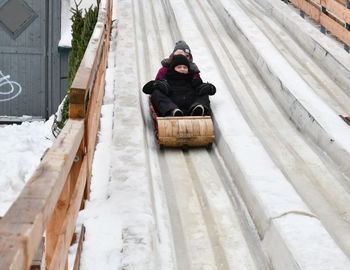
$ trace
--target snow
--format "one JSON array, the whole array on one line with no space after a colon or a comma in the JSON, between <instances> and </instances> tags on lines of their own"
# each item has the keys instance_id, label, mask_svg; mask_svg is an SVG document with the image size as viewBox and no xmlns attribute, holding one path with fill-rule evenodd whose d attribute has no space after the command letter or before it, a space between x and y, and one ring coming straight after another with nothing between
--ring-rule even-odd
<instances>
[{"instance_id":1,"label":"snow","mask_svg":"<svg viewBox=\"0 0 350 270\"><path fill-rule=\"evenodd\" d=\"M146 168L149 162L145 154L147 147L144 136L144 124L141 117L137 82L131 81L128 77L134 70L126 64L136 55L130 55L130 46L119 45L119 55L124 56L115 63L115 51L111 50L109 57L109 66L106 72L106 82L98 140L93 164L90 200L86 202L85 209L79 213L77 228L83 223L87 228L81 262L81 269L122 269L128 266L133 269L173 269L169 239L166 236L168 228L166 223L167 215L160 210L164 208L159 189L144 184L150 176ZM235 156L242 167L250 168L254 164L255 172L245 176L249 187L255 192L257 201L265 201L261 204L269 207L266 217L280 217L275 223L275 230L287 231L285 235L291 236L285 240L294 246L296 237L307 244L313 242L324 251L337 255L333 242L324 241L325 230L312 230L320 227L319 222L305 205L295 194L295 190L283 180L283 174L272 162L250 129L234 103L215 67L216 61L209 56L204 40L196 39L196 34L188 27L184 35L190 42L196 61L201 68L203 78L207 78L223 91L212 98L212 106L215 113L215 121L222 126L221 136L225 138L229 148L235 149ZM52 117L46 122L26 122L20 125L10 125L0 127L0 216L4 215L35 169L46 149L50 147L54 139L51 133ZM74 4L74 0L62 0L62 36L59 46L70 47L70 16L69 7ZM178 24L194 24L186 14L186 8L181 1L172 1L175 13L184 15L186 19ZM324 106L312 92L304 91L298 95L316 108ZM270 61L282 71L285 61L279 54ZM310 264L308 250L293 248L299 251L304 265ZM164 255L164 261L154 261L154 253L158 247ZM262 37L261 50L269 54L271 49ZM155 208L161 213L160 224L155 224L154 216ZM315 262L310 266L320 270L320 264L327 266L327 262ZM118 42L135 42L132 30L128 39ZM83 1L83 7L87 8L96 1ZM120 85L116 86L115 77L116 72L123 75L119 77ZM158 246L153 246L159 236L165 241ZM237 17L244 17L237 8L232 10ZM287 79L291 84L296 82L297 74ZM281 215L295 211L303 215ZM217 197L218 204L227 204L227 202ZM132 118L128 115L136 115L130 123L122 122ZM156 205L151 205L151 196L154 196ZM303 82L298 82L302 90L306 87ZM133 92L121 91L123 89L137 89ZM310 226L302 227L306 218ZM152 188L160 193L152 194ZM129 27L127 23L119 27ZM116 164L116 159L124 162ZM305 235L300 235L299 231L304 231ZM68 260L71 268L73 260ZM112 39L111 48L115 48ZM289 76L295 72L290 70ZM74 248L70 253L74 256ZM139 242L133 243L137 238Z\"/></svg>"},{"instance_id":2,"label":"snow","mask_svg":"<svg viewBox=\"0 0 350 270\"><path fill-rule=\"evenodd\" d=\"M349 136L349 132L347 126L339 120L339 117L334 110L327 105L296 72L282 55L273 45L263 33L255 25L243 11L239 9L237 5L227 0L222 0L226 8L233 18L241 18L238 20L239 26L246 33L246 37L249 38L259 52L262 58L266 61L271 73L278 74L280 80L286 85L287 89L292 89L293 94L299 102L305 106L310 112L333 137L350 152L350 147L347 143Z\"/></svg>"},{"instance_id":3,"label":"snow","mask_svg":"<svg viewBox=\"0 0 350 270\"><path fill-rule=\"evenodd\" d=\"M53 117L51 117L48 121L44 122L40 121L32 123L26 122L20 125L9 125L0 127L0 182L0 216L4 215L13 202L17 197L25 184L27 182L38 165L45 150L49 148L53 142L54 138L51 132Z\"/></svg>"},{"instance_id":4,"label":"snow","mask_svg":"<svg viewBox=\"0 0 350 270\"><path fill-rule=\"evenodd\" d=\"M80 0L65 0L61 0L61 38L58 45L60 47L71 48L71 41L72 37L71 28L72 23L71 19L72 15L71 8L75 8L75 1L76 1L78 4ZM91 5L96 6L96 0L81 0L81 4L80 3L79 8L83 10L83 14L85 14L85 9L87 10Z\"/></svg>"}]
</instances>

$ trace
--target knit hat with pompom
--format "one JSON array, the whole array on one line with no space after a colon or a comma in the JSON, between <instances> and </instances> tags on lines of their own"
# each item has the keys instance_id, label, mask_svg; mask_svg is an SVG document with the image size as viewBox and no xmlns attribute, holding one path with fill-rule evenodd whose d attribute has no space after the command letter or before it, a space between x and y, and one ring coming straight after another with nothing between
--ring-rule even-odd
<instances>
[{"instance_id":1,"label":"knit hat with pompom","mask_svg":"<svg viewBox=\"0 0 350 270\"><path fill-rule=\"evenodd\" d=\"M191 53L191 52L190 48L185 41L179 40L181 41L177 41L174 48L173 52L175 52L177 50L182 50L186 53L192 54Z\"/></svg>"}]
</instances>

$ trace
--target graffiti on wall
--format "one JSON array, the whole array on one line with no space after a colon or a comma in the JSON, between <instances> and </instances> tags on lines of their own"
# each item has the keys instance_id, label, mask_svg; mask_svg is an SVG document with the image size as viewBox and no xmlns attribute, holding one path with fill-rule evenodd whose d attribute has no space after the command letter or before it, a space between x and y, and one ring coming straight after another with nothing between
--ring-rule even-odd
<instances>
[{"instance_id":1,"label":"graffiti on wall","mask_svg":"<svg viewBox=\"0 0 350 270\"><path fill-rule=\"evenodd\" d=\"M4 75L0 69L0 102L3 102L11 100L15 98L21 94L22 90L22 88L20 84L14 81L8 80L10 79L10 75Z\"/></svg>"}]
</instances>

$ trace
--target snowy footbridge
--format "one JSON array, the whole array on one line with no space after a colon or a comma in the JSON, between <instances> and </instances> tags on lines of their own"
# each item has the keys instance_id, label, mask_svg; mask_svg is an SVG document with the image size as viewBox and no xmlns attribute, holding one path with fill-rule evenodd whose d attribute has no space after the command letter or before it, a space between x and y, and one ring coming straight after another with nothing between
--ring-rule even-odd
<instances>
[{"instance_id":1,"label":"snowy footbridge","mask_svg":"<svg viewBox=\"0 0 350 270\"><path fill-rule=\"evenodd\" d=\"M117 24L113 31L106 75L106 90L101 122L101 138L95 153L95 163L102 159L107 171L93 174L91 201L87 204L85 214L99 212L95 220L105 221L96 225L101 230L94 230L91 220L87 219L86 232L93 229L102 246L83 250L92 263L101 250L109 253L103 258L117 257L117 263L99 262L94 269L300 269L317 270L350 269L350 141L350 128L337 114L350 114L350 58L339 43L319 32L316 26L300 17L291 6L276 0L154 0L150 1L116 0L112 3L116 11ZM190 45L203 80L213 82L218 90L212 101L216 134L216 143L212 150L192 149L187 152L171 149L157 150L147 97L140 93L141 86L156 75L160 60L170 53L177 39L183 39ZM61 192L56 189L54 199L33 216L30 210L43 204L42 197L34 198L30 193L21 193L22 201L17 201L0 223L0 269L28 269L45 228L47 237L50 230L49 218L59 220L59 209L72 206L62 197L53 215L52 212ZM72 229L56 232L63 249L51 257L51 269L64 269ZM34 175L40 179L63 177L60 170L46 177L45 162ZM72 144L63 138L75 137L74 132L68 130L56 142L57 148ZM78 163L93 152L81 146ZM53 153L51 149L44 158L50 157L51 164L61 153ZM115 246L105 245L108 237L114 239ZM40 192L44 194L48 187L43 180ZM75 223L75 218L65 218L65 224ZM83 248L92 242L91 237L86 237ZM93 66L94 58L89 56L85 60ZM82 135L82 121L75 132ZM106 123L109 114L113 116L113 123ZM114 217L119 218L110 225L107 221ZM85 96L76 87L76 96ZM84 262L81 269L92 269ZM61 180L60 190L67 188ZM71 174L79 174L73 166ZM68 162L72 163L75 153ZM68 175L69 166L64 169ZM77 113L84 111L74 108Z\"/></svg>"}]
</instances>

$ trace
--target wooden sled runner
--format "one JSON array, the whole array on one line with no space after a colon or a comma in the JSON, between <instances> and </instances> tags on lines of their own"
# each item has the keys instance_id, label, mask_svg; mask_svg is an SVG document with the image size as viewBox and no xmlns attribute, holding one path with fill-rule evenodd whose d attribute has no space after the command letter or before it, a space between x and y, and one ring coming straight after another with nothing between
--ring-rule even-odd
<instances>
[{"instance_id":1,"label":"wooden sled runner","mask_svg":"<svg viewBox=\"0 0 350 270\"><path fill-rule=\"evenodd\" d=\"M156 120L158 128L158 143L160 148L167 147L181 147L185 148L190 147L207 146L205 147L210 148L215 139L213 123L210 116L187 116L183 117L157 117Z\"/></svg>"}]
</instances>

